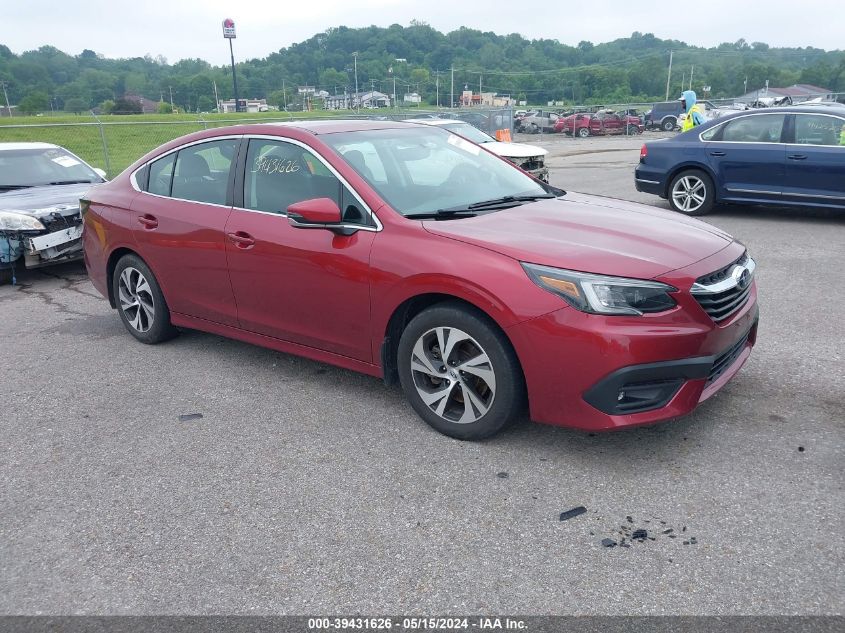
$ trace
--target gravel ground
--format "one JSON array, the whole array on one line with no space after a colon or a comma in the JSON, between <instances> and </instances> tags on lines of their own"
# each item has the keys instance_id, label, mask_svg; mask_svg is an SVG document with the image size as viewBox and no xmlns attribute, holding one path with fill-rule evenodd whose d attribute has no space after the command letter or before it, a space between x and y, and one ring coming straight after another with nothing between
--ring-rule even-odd
<instances>
[{"instance_id":1,"label":"gravel ground","mask_svg":"<svg viewBox=\"0 0 845 633\"><path fill-rule=\"evenodd\" d=\"M0 287L0 377L5 395L0 427L0 614L274 614L377 613L664 614L842 614L845 560L838 533L843 521L843 437L845 378L842 337L845 217L793 210L775 211L732 206L706 218L744 241L758 262L761 320L758 344L747 365L721 393L682 421L598 436L524 421L497 438L472 445L442 437L419 420L397 391L372 378L202 333L188 332L168 344L148 348L133 341L77 264L22 274L21 285ZM548 136L524 139L550 148L551 183L565 188L666 206L665 202L633 190L633 174L642 138L573 139ZM603 548L601 540L623 538L630 547ZM580 506L587 512L562 522L560 513ZM646 529L650 538L630 540L635 529Z\"/></svg>"}]
</instances>

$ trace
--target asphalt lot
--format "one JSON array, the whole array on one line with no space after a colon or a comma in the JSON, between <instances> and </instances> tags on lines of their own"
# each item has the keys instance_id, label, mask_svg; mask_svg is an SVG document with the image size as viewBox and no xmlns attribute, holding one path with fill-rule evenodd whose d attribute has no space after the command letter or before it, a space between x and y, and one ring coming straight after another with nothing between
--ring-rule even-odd
<instances>
[{"instance_id":1,"label":"asphalt lot","mask_svg":"<svg viewBox=\"0 0 845 633\"><path fill-rule=\"evenodd\" d=\"M0 287L0 377L4 396L0 433L0 614L329 614L843 614L845 556L842 546L845 364L843 356L845 217L791 210L777 211L733 207L705 218L744 241L758 262L761 321L758 343L748 363L726 389L687 418L658 426L595 436L526 422L484 443L463 443L439 435L419 420L398 391L373 378L190 330L168 344L150 348L134 341L76 264L21 275L21 285ZM632 175L642 138L574 140L549 136L529 139L550 148L551 183L566 188L667 206L653 197L635 192ZM607 550L600 541L619 537L620 528L646 528L656 539ZM559 513L583 504L588 513L561 523ZM204 417L180 422L179 415L195 413Z\"/></svg>"}]
</instances>

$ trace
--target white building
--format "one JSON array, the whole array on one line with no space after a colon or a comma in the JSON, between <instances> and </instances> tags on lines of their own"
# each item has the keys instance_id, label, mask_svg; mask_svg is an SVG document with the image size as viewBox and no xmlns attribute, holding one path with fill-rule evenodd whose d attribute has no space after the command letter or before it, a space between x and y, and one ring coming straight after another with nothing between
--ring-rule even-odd
<instances>
[{"instance_id":1,"label":"white building","mask_svg":"<svg viewBox=\"0 0 845 633\"><path fill-rule=\"evenodd\" d=\"M266 112L270 109L265 99L239 99L241 112L257 113L258 112ZM235 100L233 99L219 101L218 106L218 112L227 113L236 113Z\"/></svg>"}]
</instances>

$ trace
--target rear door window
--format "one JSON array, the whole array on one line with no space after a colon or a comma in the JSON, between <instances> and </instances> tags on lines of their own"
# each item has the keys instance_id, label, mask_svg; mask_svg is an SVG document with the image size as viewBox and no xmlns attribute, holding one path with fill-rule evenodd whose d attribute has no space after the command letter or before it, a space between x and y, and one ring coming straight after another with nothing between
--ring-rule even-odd
<instances>
[{"instance_id":1,"label":"rear door window","mask_svg":"<svg viewBox=\"0 0 845 633\"><path fill-rule=\"evenodd\" d=\"M239 139L226 139L190 146L178 152L172 179L171 197L213 204L226 205L230 170L232 161L236 153Z\"/></svg>"},{"instance_id":2,"label":"rear door window","mask_svg":"<svg viewBox=\"0 0 845 633\"><path fill-rule=\"evenodd\" d=\"M795 143L805 145L836 146L845 146L845 119L829 115L815 114L797 114L795 118Z\"/></svg>"}]
</instances>

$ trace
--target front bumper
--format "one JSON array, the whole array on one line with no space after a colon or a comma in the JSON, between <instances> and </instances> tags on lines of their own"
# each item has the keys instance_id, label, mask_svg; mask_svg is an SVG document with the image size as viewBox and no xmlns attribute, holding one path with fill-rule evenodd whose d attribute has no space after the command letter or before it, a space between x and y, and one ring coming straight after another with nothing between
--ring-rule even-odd
<instances>
[{"instance_id":1,"label":"front bumper","mask_svg":"<svg viewBox=\"0 0 845 633\"><path fill-rule=\"evenodd\" d=\"M62 229L50 232L45 231L41 233L4 231L0 237L0 266L8 266L23 256L25 268L34 268L55 263L79 259L82 255L82 224L69 224Z\"/></svg>"},{"instance_id":2,"label":"front bumper","mask_svg":"<svg viewBox=\"0 0 845 633\"><path fill-rule=\"evenodd\" d=\"M678 298L678 307L666 313L633 317L586 314L568 307L506 329L521 362L528 390L531 418L537 422L595 431L656 423L686 415L717 392L738 372L749 356L756 339L758 315L756 287L753 287L746 304L725 322L714 323L689 294Z\"/></svg>"}]
</instances>

